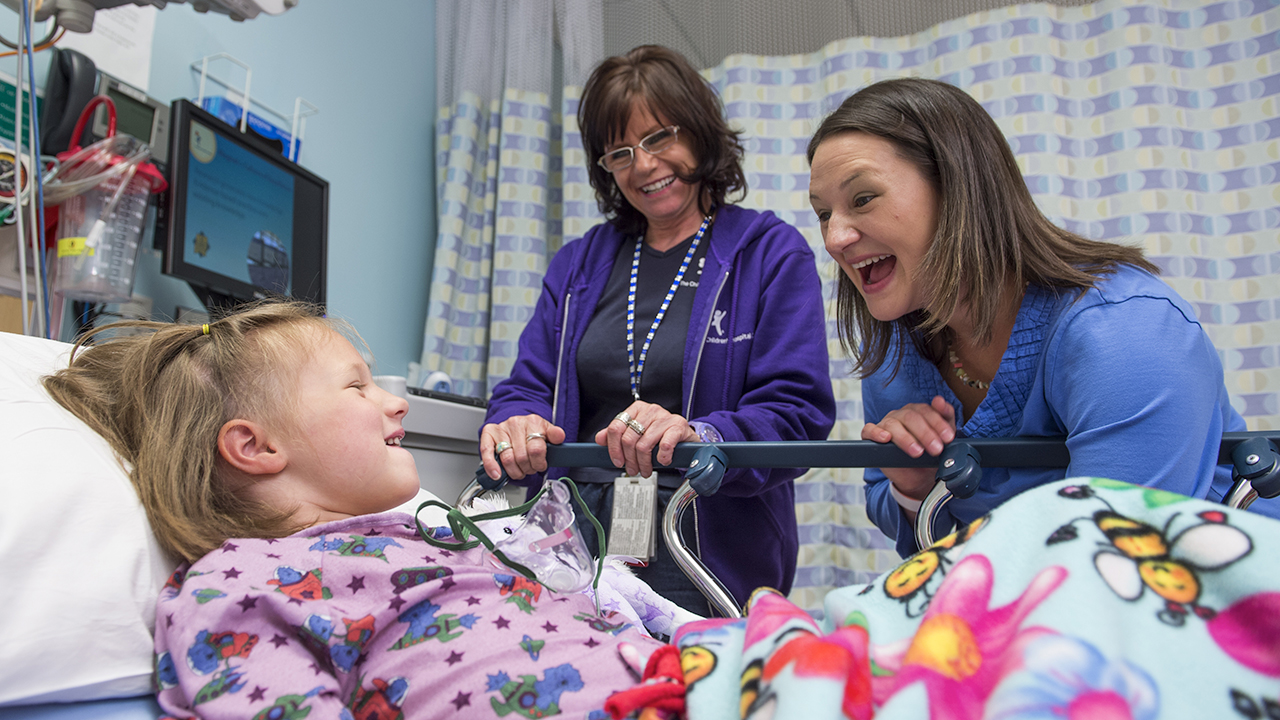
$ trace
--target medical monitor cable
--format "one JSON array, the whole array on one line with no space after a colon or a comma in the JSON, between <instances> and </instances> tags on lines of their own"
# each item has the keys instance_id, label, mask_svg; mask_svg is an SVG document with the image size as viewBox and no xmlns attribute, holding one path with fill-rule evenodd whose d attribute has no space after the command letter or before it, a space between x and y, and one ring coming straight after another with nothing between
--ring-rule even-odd
<instances>
[{"instance_id":1,"label":"medical monitor cable","mask_svg":"<svg viewBox=\"0 0 1280 720\"><path fill-rule=\"evenodd\" d=\"M32 21L29 0L23 0L23 16L25 29L28 78L31 88L28 92L28 102L31 121L29 125L29 144L34 165L29 172L34 191L31 195L31 221L34 226L31 239L33 246L33 258L38 276L39 291L38 298L43 303L44 337L52 340L52 329L47 260L44 255L46 229L44 225L43 186L43 174L38 155L40 143L35 92L34 60L36 51L33 42ZM21 95L17 95L15 109L20 106ZM18 68L21 72L21 57Z\"/></svg>"},{"instance_id":2,"label":"medical monitor cable","mask_svg":"<svg viewBox=\"0 0 1280 720\"><path fill-rule=\"evenodd\" d=\"M55 40L55 36L65 29L55 23L52 28L45 37L39 42L34 45L40 46L49 44ZM17 45L0 35L0 44L13 49L16 53L22 45L22 31L20 27L19 32L19 41ZM28 35L31 29L28 27Z\"/></svg>"},{"instance_id":3,"label":"medical monitor cable","mask_svg":"<svg viewBox=\"0 0 1280 720\"><path fill-rule=\"evenodd\" d=\"M22 54L20 51L17 58L18 63L15 81L14 144L14 194L13 198L19 254L19 268L23 335L32 335L28 295L28 286L26 274L26 239L22 215L23 166L22 161L22 105L21 100L23 89L23 75L21 71ZM19 19L19 44L23 41L24 23ZM37 294L37 307L39 303Z\"/></svg>"},{"instance_id":4,"label":"medical monitor cable","mask_svg":"<svg viewBox=\"0 0 1280 720\"><path fill-rule=\"evenodd\" d=\"M46 234L43 185L43 168L39 158L40 138L35 92L35 81L34 62L36 49L32 41L32 19L28 0L23 0L28 51L27 56L28 77L32 91L28 91L28 102L30 110L30 146L34 166L31 171L35 191L32 218L36 225L36 230L33 234L33 239L39 250L37 257L37 266L40 272L40 283L44 306L45 339L52 339L52 329L49 293L48 262L44 254L46 246Z\"/></svg>"}]
</instances>

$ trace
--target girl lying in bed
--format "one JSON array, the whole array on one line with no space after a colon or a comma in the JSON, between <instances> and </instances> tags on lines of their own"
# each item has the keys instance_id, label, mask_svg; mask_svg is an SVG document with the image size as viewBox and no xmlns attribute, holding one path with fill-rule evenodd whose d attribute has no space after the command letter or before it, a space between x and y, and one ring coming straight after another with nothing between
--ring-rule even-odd
<instances>
[{"instance_id":1,"label":"girl lying in bed","mask_svg":"<svg viewBox=\"0 0 1280 720\"><path fill-rule=\"evenodd\" d=\"M181 718L332 717L344 718L546 716L591 717L611 693L636 684L619 651L644 657L661 644L614 617L601 618L586 595L553 593L537 583L481 563L481 550L441 550L422 541L414 518L389 510L412 499L419 488L414 459L400 444L407 402L373 385L367 364L335 324L300 303L262 304L203 326L135 322L116 325L146 330L141 334L107 337L94 330L95 345L80 344L69 367L44 380L52 396L105 437L125 462L160 544L188 564L178 570L158 603L156 635L158 701L168 715Z\"/></svg>"}]
</instances>

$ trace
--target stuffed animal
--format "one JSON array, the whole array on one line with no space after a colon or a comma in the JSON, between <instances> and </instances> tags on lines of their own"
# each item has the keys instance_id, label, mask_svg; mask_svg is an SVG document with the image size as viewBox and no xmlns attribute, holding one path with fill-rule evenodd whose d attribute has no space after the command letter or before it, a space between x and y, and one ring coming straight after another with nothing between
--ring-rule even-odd
<instances>
[{"instance_id":1,"label":"stuffed animal","mask_svg":"<svg viewBox=\"0 0 1280 720\"><path fill-rule=\"evenodd\" d=\"M634 558L610 555L606 556L599 582L599 605L602 615L617 613L638 627L644 627L652 636L670 638L683 623L703 618L682 608L657 593L633 573L627 563L635 562ZM516 530L524 520L521 516L502 518L478 522L477 526L495 543ZM474 499L469 507L459 508L463 513L470 516L510 509L506 496L488 494ZM594 600L593 588L589 585L581 592Z\"/></svg>"}]
</instances>

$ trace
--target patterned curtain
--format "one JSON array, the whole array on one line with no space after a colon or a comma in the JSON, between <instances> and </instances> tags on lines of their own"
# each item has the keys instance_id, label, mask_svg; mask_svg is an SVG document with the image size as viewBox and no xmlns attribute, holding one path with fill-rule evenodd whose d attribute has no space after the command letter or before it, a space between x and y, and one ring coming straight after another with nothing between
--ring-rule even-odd
<instances>
[{"instance_id":1,"label":"patterned curtain","mask_svg":"<svg viewBox=\"0 0 1280 720\"><path fill-rule=\"evenodd\" d=\"M578 237L600 218L585 178L585 160L576 130L576 91L603 56L601 0L440 0L437 4L437 177L438 235L421 364L426 371L442 370L452 378L454 393L485 397L489 388L510 374L519 336L536 303L547 262L566 238ZM564 216L565 207L584 214L585 223Z\"/></svg>"},{"instance_id":2,"label":"patterned curtain","mask_svg":"<svg viewBox=\"0 0 1280 720\"><path fill-rule=\"evenodd\" d=\"M773 57L734 55L704 73L722 94L731 123L745 131L749 193L743 205L772 210L803 232L818 255L831 319L836 267L826 256L808 198L807 142L819 121L851 93L876 80L901 76L935 77L963 88L981 102L1005 132L1039 206L1057 223L1091 238L1142 245L1167 282L1192 303L1221 355L1233 404L1255 430L1280 428L1280 109L1280 0L1233 0L1206 4L1184 0L1103 0L1080 8L1027 4L967 16L906 37L841 39L812 54ZM511 231L525 258L502 266L495 259L504 240L469 251L476 265L493 265L483 277L460 276L445 241L473 225L468 214L446 218L445 213L468 207L442 190L441 233L423 366L474 380L468 391L480 395L509 368L520 327L536 300L539 272L562 238L575 238L599 220L572 118L578 85L562 88L564 124L551 153L564 161L546 165L557 179L545 196L542 236L521 203L523 184L499 185L490 206L512 203ZM818 469L797 485L802 547L794 601L814 611L833 587L868 581L899 561L891 545L865 517L860 471ZM860 392L829 321L828 338L840 417L831 439L856 439L862 423ZM499 161L490 169L506 182L508 169ZM442 177L455 171L441 152ZM509 177L527 176L526 166L516 165ZM442 104L441 129L450 126Z\"/></svg>"}]
</instances>

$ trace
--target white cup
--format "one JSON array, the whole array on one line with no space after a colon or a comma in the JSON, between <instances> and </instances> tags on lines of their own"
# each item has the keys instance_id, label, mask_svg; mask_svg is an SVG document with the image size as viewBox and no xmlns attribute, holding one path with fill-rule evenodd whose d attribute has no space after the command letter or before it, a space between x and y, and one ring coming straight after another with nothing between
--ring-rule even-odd
<instances>
[{"instance_id":1,"label":"white cup","mask_svg":"<svg viewBox=\"0 0 1280 720\"><path fill-rule=\"evenodd\" d=\"M428 375L422 386L425 389L437 392L452 393L452 385L450 375L441 371L434 371Z\"/></svg>"},{"instance_id":2,"label":"white cup","mask_svg":"<svg viewBox=\"0 0 1280 720\"><path fill-rule=\"evenodd\" d=\"M372 378L375 384L389 393L407 399L407 379L405 376L389 375L379 375Z\"/></svg>"}]
</instances>

